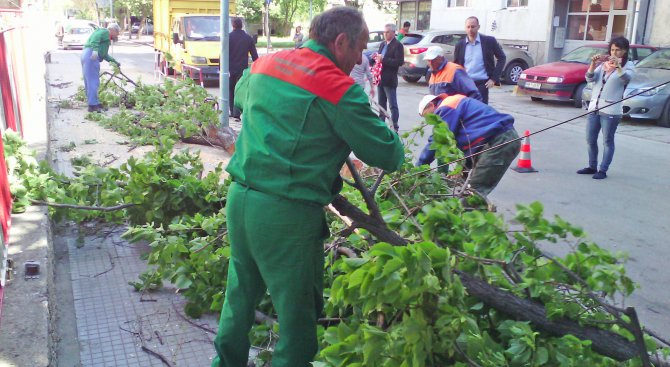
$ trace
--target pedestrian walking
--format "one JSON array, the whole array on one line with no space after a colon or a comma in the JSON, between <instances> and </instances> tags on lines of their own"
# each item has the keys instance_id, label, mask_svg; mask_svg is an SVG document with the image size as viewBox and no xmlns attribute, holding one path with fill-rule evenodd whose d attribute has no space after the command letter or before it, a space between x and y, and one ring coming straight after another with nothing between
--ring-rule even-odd
<instances>
[{"instance_id":1,"label":"pedestrian walking","mask_svg":"<svg viewBox=\"0 0 670 367\"><path fill-rule=\"evenodd\" d=\"M591 112L588 116L586 135L589 162L588 167L578 170L577 174L592 174L594 179L603 179L607 177L607 172L613 158L615 149L614 138L616 130L623 114L623 103L619 102L609 106L612 102L622 100L626 86L634 74L634 65L628 61L629 41L623 37L616 37L609 42L609 55L593 55L586 74L586 82L593 82L592 96L588 108ZM602 129L603 139L603 156L598 169L598 136Z\"/></svg>"},{"instance_id":2,"label":"pedestrian walking","mask_svg":"<svg viewBox=\"0 0 670 367\"><path fill-rule=\"evenodd\" d=\"M478 89L463 67L453 62L449 62L443 55L443 49L439 46L430 46L424 54L424 60L428 61L431 72L431 76L429 80L429 88L430 94L437 95L445 93L449 95L460 94L482 101L482 98Z\"/></svg>"},{"instance_id":3,"label":"pedestrian walking","mask_svg":"<svg viewBox=\"0 0 670 367\"><path fill-rule=\"evenodd\" d=\"M394 130L398 133L399 127L398 123L399 117L399 110L397 100L398 72L399 67L404 64L404 52L403 45L395 38L396 28L395 24L387 24L385 27L384 36L385 40L380 45L376 58L376 62L381 63L382 66L380 82L378 86L378 103L384 108L391 111L391 118ZM380 117L383 121L386 117L382 111L380 111Z\"/></svg>"},{"instance_id":4,"label":"pedestrian walking","mask_svg":"<svg viewBox=\"0 0 670 367\"><path fill-rule=\"evenodd\" d=\"M518 134L514 128L514 118L510 115L500 113L493 108L478 100L457 94L450 96L446 94L438 95L426 95L420 102L418 111L421 116L431 113L438 115L448 126L454 135L459 149L467 155L475 154L480 151L518 138ZM483 196L487 196L497 185L519 152L521 143L517 141L483 153L473 158L470 162L472 169L470 180L471 188ZM429 148L433 139L431 134L428 143L421 153L417 165L431 164L435 157L435 151Z\"/></svg>"},{"instance_id":5,"label":"pedestrian walking","mask_svg":"<svg viewBox=\"0 0 670 367\"><path fill-rule=\"evenodd\" d=\"M487 104L489 100L489 89L500 84L500 79L506 60L506 55L497 41L494 37L485 35L479 33L480 25L477 17L472 16L466 19L466 37L460 40L455 47L454 61L458 64L464 66L467 73L474 81L482 97L482 101Z\"/></svg>"},{"instance_id":6,"label":"pedestrian walking","mask_svg":"<svg viewBox=\"0 0 670 367\"><path fill-rule=\"evenodd\" d=\"M230 34L229 39L229 69L230 73L229 88L229 94L230 116L239 121L241 112L234 106L235 98L235 88L244 70L248 68L249 64L248 58L250 54L253 61L257 60L258 56L255 44L253 38L242 29L243 25L241 18L234 18L232 22L233 30Z\"/></svg>"},{"instance_id":7,"label":"pedestrian walking","mask_svg":"<svg viewBox=\"0 0 670 367\"><path fill-rule=\"evenodd\" d=\"M370 95L373 99L375 96L375 88L373 76L371 70L369 61L364 52L362 55L362 61L360 64L356 64L351 71L350 75L358 85L360 85L365 91L366 87L366 81L369 81L370 89Z\"/></svg>"},{"instance_id":8,"label":"pedestrian walking","mask_svg":"<svg viewBox=\"0 0 670 367\"><path fill-rule=\"evenodd\" d=\"M116 60L108 53L112 38L118 37L121 28L116 24L112 23L105 28L98 28L90 35L85 44L80 57L82 68L84 83L84 87L87 99L88 107L88 112L100 112L104 109L100 103L98 95L98 91L100 83L100 62L103 60L113 63L120 67L120 63Z\"/></svg>"},{"instance_id":9,"label":"pedestrian walking","mask_svg":"<svg viewBox=\"0 0 670 367\"><path fill-rule=\"evenodd\" d=\"M249 332L254 320L254 309L268 290L277 315L281 332L272 357L273 367L308 367L318 351L316 322L323 308L324 241L329 235L323 207L332 201L344 184L338 173L352 150L358 158L370 165L392 172L402 165L404 158L403 146L397 134L388 129L371 110L366 95L349 76L354 65L361 62L362 51L366 48L369 32L361 12L349 7L335 7L316 16L310 25L310 38L301 48L282 51L259 58L243 75L236 88L236 106L242 110L242 129L236 144L236 150L226 169L232 178L226 205L227 227L231 248L226 293L215 344L217 355L211 366L246 367L250 347Z\"/></svg>"}]
</instances>

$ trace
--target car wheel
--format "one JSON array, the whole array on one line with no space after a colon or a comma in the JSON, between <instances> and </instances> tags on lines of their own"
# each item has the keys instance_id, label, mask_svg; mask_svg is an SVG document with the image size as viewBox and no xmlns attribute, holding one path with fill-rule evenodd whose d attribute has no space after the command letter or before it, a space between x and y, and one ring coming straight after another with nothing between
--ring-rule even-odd
<instances>
[{"instance_id":1,"label":"car wheel","mask_svg":"<svg viewBox=\"0 0 670 367\"><path fill-rule=\"evenodd\" d=\"M516 85L522 73L527 67L525 63L518 61L513 61L508 65L504 71L504 80L505 84Z\"/></svg>"},{"instance_id":2,"label":"car wheel","mask_svg":"<svg viewBox=\"0 0 670 367\"><path fill-rule=\"evenodd\" d=\"M657 121L657 125L661 127L663 127L670 128L670 97L666 102L663 111L661 115Z\"/></svg>"},{"instance_id":3,"label":"car wheel","mask_svg":"<svg viewBox=\"0 0 670 367\"><path fill-rule=\"evenodd\" d=\"M406 82L413 83L417 83L421 78L420 76L402 76L402 77Z\"/></svg>"},{"instance_id":4,"label":"car wheel","mask_svg":"<svg viewBox=\"0 0 670 367\"><path fill-rule=\"evenodd\" d=\"M542 101L543 99L544 98L536 97L530 97L531 99L531 101L538 102L538 101Z\"/></svg>"},{"instance_id":5,"label":"car wheel","mask_svg":"<svg viewBox=\"0 0 670 367\"><path fill-rule=\"evenodd\" d=\"M583 91L586 85L585 83L581 83L575 90L575 92L573 96L574 99L573 106L577 108L582 108L582 97Z\"/></svg>"}]
</instances>

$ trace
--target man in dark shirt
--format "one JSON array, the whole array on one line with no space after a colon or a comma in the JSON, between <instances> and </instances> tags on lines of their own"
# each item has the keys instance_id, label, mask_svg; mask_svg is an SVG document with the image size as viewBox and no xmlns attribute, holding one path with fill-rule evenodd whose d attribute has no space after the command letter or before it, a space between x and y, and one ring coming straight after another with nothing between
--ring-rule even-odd
<instances>
[{"instance_id":1,"label":"man in dark shirt","mask_svg":"<svg viewBox=\"0 0 670 367\"><path fill-rule=\"evenodd\" d=\"M230 34L229 41L229 62L230 76L229 89L230 111L230 116L239 120L241 113L234 105L234 93L236 85L243 72L249 66L248 57L250 53L253 61L257 60L258 56L254 41L242 28L243 24L241 18L234 18L232 22L233 30Z\"/></svg>"},{"instance_id":2,"label":"man in dark shirt","mask_svg":"<svg viewBox=\"0 0 670 367\"><path fill-rule=\"evenodd\" d=\"M395 24L386 24L384 34L385 41L380 44L379 50L375 60L382 64L382 68L380 82L378 86L378 103L384 108L390 109L393 126L395 131L398 132L399 128L398 122L399 118L399 110L397 100L398 72L399 67L404 64L404 51L403 46L396 38L396 28ZM384 119L384 113L380 111L380 118Z\"/></svg>"}]
</instances>

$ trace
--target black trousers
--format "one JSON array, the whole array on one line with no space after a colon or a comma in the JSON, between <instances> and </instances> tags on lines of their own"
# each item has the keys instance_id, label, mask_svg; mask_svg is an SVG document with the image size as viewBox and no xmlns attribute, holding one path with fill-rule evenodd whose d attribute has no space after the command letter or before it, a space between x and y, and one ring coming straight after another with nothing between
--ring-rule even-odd
<instances>
[{"instance_id":1,"label":"black trousers","mask_svg":"<svg viewBox=\"0 0 670 367\"><path fill-rule=\"evenodd\" d=\"M475 81L475 84L480 93L482 97L482 102L486 104L488 104L489 96L489 90L485 85L488 80L479 80Z\"/></svg>"},{"instance_id":2,"label":"black trousers","mask_svg":"<svg viewBox=\"0 0 670 367\"><path fill-rule=\"evenodd\" d=\"M238 72L230 72L229 89L229 93L230 117L236 118L240 118L241 111L234 106L234 93L236 85L243 73L243 70Z\"/></svg>"}]
</instances>

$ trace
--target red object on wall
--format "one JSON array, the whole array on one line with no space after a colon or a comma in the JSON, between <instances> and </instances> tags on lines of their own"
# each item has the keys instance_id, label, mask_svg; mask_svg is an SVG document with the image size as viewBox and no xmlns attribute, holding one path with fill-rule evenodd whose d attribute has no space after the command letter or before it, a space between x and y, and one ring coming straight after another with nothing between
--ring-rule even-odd
<instances>
[{"instance_id":1,"label":"red object on wall","mask_svg":"<svg viewBox=\"0 0 670 367\"><path fill-rule=\"evenodd\" d=\"M2 91L2 100L7 126L17 132L16 119L16 111L14 110L14 106L12 98L12 86L10 82L10 76L8 68L8 58L5 37L7 31L0 32L0 88Z\"/></svg>"}]
</instances>

